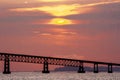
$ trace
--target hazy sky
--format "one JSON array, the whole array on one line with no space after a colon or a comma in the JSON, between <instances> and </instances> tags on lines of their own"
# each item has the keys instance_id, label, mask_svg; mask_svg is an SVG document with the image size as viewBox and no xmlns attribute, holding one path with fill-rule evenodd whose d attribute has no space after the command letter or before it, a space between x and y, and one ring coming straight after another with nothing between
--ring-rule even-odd
<instances>
[{"instance_id":1,"label":"hazy sky","mask_svg":"<svg viewBox=\"0 0 120 80\"><path fill-rule=\"evenodd\" d=\"M44 56L48 56L61 57L77 59L94 60L100 61L115 62L120 63L120 9L120 0L9 0L0 0L0 52L6 52L15 53L28 54Z\"/></svg>"}]
</instances>

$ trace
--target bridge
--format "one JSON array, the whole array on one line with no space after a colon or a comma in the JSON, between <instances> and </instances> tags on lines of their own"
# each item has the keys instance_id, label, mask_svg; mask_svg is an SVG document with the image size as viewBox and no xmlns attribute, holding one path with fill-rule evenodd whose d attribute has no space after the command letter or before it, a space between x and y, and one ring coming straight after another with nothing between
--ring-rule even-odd
<instances>
[{"instance_id":1,"label":"bridge","mask_svg":"<svg viewBox=\"0 0 120 80\"><path fill-rule=\"evenodd\" d=\"M49 57L42 56L28 55L20 54L4 53L0 53L0 61L4 61L4 69L3 74L9 74L11 73L10 68L10 62L19 62L30 63L43 64L43 69L42 73L49 73L49 67L47 66L52 65L57 65L66 66L79 67L78 72L79 73L85 73L84 67L84 63L94 64L93 65L93 71L94 73L98 73L99 72L99 68L98 66L99 64L103 65L107 65L108 67L108 73L112 73L113 71L113 66L120 66L120 64L116 63L103 62L95 61L82 60L72 59L61 58Z\"/></svg>"}]
</instances>

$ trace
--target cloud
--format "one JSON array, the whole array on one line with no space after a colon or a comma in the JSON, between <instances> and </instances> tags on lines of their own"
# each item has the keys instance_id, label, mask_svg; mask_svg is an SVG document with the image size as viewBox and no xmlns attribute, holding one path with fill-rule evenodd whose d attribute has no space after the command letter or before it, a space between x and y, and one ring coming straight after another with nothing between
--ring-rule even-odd
<instances>
[{"instance_id":1,"label":"cloud","mask_svg":"<svg viewBox=\"0 0 120 80\"><path fill-rule=\"evenodd\" d=\"M118 0L114 0L116 1L108 1L93 3L86 4L80 5L82 4L75 4L75 3L68 5L64 5L66 4L59 5L45 6L38 7L24 8L20 8L10 9L10 11L23 12L33 11L31 12L35 11L42 11L46 13L48 13L53 16L59 16L57 17L66 16L78 14L85 13L92 10L93 9L89 7L94 7L95 6L108 4L115 3L119 3L120 1ZM80 12L79 10L80 8ZM85 9L82 9L83 8Z\"/></svg>"},{"instance_id":2,"label":"cloud","mask_svg":"<svg viewBox=\"0 0 120 80\"><path fill-rule=\"evenodd\" d=\"M31 11L43 11L50 14L54 16L65 16L74 14L78 14L77 10L76 12L75 9L79 7L77 4L73 4L71 5L62 5L48 6L39 7L29 8L22 8L10 9L10 11L22 12Z\"/></svg>"},{"instance_id":3,"label":"cloud","mask_svg":"<svg viewBox=\"0 0 120 80\"><path fill-rule=\"evenodd\" d=\"M115 0L113 1L106 1L94 3L82 5L80 7L84 8L85 7L91 7L101 5L111 4L116 3L120 3L120 0Z\"/></svg>"},{"instance_id":4,"label":"cloud","mask_svg":"<svg viewBox=\"0 0 120 80\"><path fill-rule=\"evenodd\" d=\"M45 20L50 20L59 16L53 16L50 12L48 13L42 10L38 10L39 7L32 7L33 11L29 10L24 12L19 11L15 11L15 10L20 9L27 9L25 8L19 8L21 7L15 8L11 8L9 14L9 11L4 14L4 13L0 16L5 15L2 17L0 17L0 41L1 47L0 47L2 51L13 51L19 53L23 52L24 53L28 53L32 54L34 53L38 55L43 55L52 56L61 55L57 57L59 57L62 55L64 55L69 58L73 56L74 56L75 59L77 56L81 56L77 58L85 57L83 58L88 59L104 60L108 60L119 62L119 58L118 56L120 51L119 47L120 43L120 39L119 35L120 33L120 29L119 25L120 25L119 21L120 17L119 16L120 12L119 7L119 2L110 0L106 3L100 1L102 0L93 0L97 2L91 3L92 0L89 0L90 3L87 2L82 5L77 3L79 5L74 5L69 4L68 6L72 6L73 8L72 9L66 8L71 13L66 15L62 16L62 18L73 20L83 21L87 21L89 22L84 24L84 23L80 24L59 26L53 25L43 24ZM60 6L61 5L53 4L52 6L44 4L39 4L40 8L51 7ZM87 9L90 11L83 14L79 12L89 7L92 9ZM73 12L77 12L76 14L72 14ZM35 22L38 22L35 24L31 24ZM65 7L68 4L64 4ZM100 56L106 56L101 58ZM62 11L65 11L63 9L61 12L62 15ZM10 14L11 12L11 15L7 15ZM73 7L76 6L75 8Z\"/></svg>"},{"instance_id":5,"label":"cloud","mask_svg":"<svg viewBox=\"0 0 120 80\"><path fill-rule=\"evenodd\" d=\"M37 1L44 2L60 2L65 0L39 0Z\"/></svg>"}]
</instances>

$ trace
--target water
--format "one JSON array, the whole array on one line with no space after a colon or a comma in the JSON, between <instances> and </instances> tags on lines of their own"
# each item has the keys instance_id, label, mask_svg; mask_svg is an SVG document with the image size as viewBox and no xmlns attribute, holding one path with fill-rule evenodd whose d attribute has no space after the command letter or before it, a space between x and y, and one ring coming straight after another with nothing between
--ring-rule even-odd
<instances>
[{"instance_id":1,"label":"water","mask_svg":"<svg viewBox=\"0 0 120 80\"><path fill-rule=\"evenodd\" d=\"M103 72L96 74L91 72L85 73L70 72L52 72L49 74L43 74L40 72L12 72L12 74L4 74L0 73L0 80L120 80L120 73L111 73L109 74L105 72Z\"/></svg>"}]
</instances>

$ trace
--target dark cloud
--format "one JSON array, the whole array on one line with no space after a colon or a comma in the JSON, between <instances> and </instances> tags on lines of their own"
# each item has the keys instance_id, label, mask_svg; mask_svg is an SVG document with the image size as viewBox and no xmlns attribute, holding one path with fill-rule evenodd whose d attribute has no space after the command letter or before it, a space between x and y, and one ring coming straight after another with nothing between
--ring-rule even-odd
<instances>
[{"instance_id":1,"label":"dark cloud","mask_svg":"<svg viewBox=\"0 0 120 80\"><path fill-rule=\"evenodd\" d=\"M117 19L118 21L120 18L119 13L120 15L120 9L119 11L120 7L120 5L119 7L120 3L116 3L114 4L108 4L104 5L94 6L92 10L89 12L82 14L75 15L69 16L67 16L67 18L74 19L80 20L78 19L87 20L95 20L98 19L96 20L101 19L105 19L110 20L108 19L115 20Z\"/></svg>"}]
</instances>

